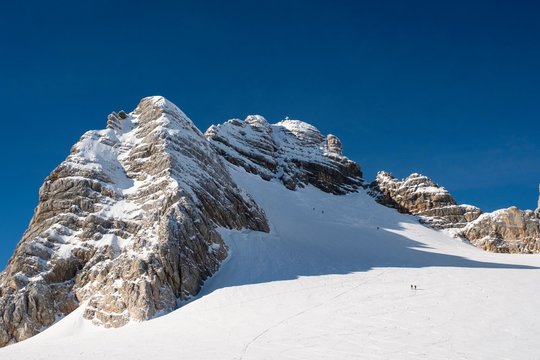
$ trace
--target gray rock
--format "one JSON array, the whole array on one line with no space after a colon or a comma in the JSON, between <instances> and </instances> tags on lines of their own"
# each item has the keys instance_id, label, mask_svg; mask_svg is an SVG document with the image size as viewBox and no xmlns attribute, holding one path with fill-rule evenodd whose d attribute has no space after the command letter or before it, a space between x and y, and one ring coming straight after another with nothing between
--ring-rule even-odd
<instances>
[{"instance_id":1,"label":"gray rock","mask_svg":"<svg viewBox=\"0 0 540 360\"><path fill-rule=\"evenodd\" d=\"M427 177L416 173L412 174L406 178L400 180L395 178L389 173L381 171L377 175L376 179L370 185L370 194L375 197L376 201L386 206L395 208L402 213L411 213L419 216L421 221L437 229L448 228L457 228L465 226L468 222L474 220L482 213L481 210L473 206L465 205L458 205L455 200L447 190L437 184Z\"/></svg>"},{"instance_id":2,"label":"gray rock","mask_svg":"<svg viewBox=\"0 0 540 360\"><path fill-rule=\"evenodd\" d=\"M540 222L533 212L529 210L524 211L520 210L515 207L509 207L511 208L498 210L491 213L484 214L477 219L471 222L462 230L461 234L473 244L488 251L508 253L540 253Z\"/></svg>"},{"instance_id":3,"label":"gray rock","mask_svg":"<svg viewBox=\"0 0 540 360\"><path fill-rule=\"evenodd\" d=\"M332 135L325 137L313 126L297 120L285 120L273 125L269 124L262 116L253 115L248 117L243 121L234 119L220 125L213 125L206 131L205 135L212 145L226 160L235 165L243 167L246 171L258 175L265 180L278 179L288 188L292 190L308 185L312 185L326 192L337 194L343 194L354 191L363 186L362 173L359 165L342 155L341 143L338 138Z\"/></svg>"},{"instance_id":4,"label":"gray rock","mask_svg":"<svg viewBox=\"0 0 540 360\"><path fill-rule=\"evenodd\" d=\"M532 211L522 211L514 207L483 214L479 208L468 205L458 205L455 200L446 189L442 188L427 177L417 174L413 174L404 179L400 180L385 172L379 172L376 179L370 186L370 192L380 204L395 208L401 212L418 215L420 222L437 229L453 229L452 233L467 240L474 245L483 249L494 252L517 253L540 253L540 240L538 210L536 214Z\"/></svg>"},{"instance_id":5,"label":"gray rock","mask_svg":"<svg viewBox=\"0 0 540 360\"><path fill-rule=\"evenodd\" d=\"M133 112L108 115L107 130L87 132L73 148L69 157L49 175L40 190L38 204L29 227L17 247L4 272L0 273L0 346L23 340L41 331L85 302L84 316L95 323L113 327L124 325L129 321L142 321L174 309L178 299L186 299L198 292L204 280L213 274L227 255L228 250L216 227L269 231L264 213L233 181L224 163L205 137L179 109L163 97L144 98Z\"/></svg>"},{"instance_id":6,"label":"gray rock","mask_svg":"<svg viewBox=\"0 0 540 360\"><path fill-rule=\"evenodd\" d=\"M342 144L340 140L335 136L331 134L328 134L326 138L326 147L328 152L333 153L340 155L342 155Z\"/></svg>"}]
</instances>

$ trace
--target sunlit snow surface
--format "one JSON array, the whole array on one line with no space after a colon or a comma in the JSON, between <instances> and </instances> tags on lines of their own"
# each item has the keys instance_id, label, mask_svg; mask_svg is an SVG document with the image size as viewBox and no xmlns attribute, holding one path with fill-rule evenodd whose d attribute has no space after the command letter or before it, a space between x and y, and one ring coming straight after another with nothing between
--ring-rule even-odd
<instances>
[{"instance_id":1,"label":"sunlit snow surface","mask_svg":"<svg viewBox=\"0 0 540 360\"><path fill-rule=\"evenodd\" d=\"M342 196L329 195L311 187L292 192L276 182L266 182L255 176L233 169L234 178L265 210L271 224L271 233L220 230L230 247L230 256L216 275L206 283L200 296L172 313L148 322L132 324L119 329L98 328L83 320L80 311L76 311L43 333L29 340L0 350L0 359L505 359L538 359L540 352L540 256L490 254L418 224L415 218L378 205L363 192ZM412 283L417 285L417 291L409 289Z\"/></svg>"}]
</instances>

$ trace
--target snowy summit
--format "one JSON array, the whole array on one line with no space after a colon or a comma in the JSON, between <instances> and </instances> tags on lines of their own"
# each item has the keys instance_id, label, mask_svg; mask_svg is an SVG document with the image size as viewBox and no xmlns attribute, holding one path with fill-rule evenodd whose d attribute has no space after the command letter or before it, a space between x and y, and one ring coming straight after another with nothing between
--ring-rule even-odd
<instances>
[{"instance_id":1,"label":"snowy summit","mask_svg":"<svg viewBox=\"0 0 540 360\"><path fill-rule=\"evenodd\" d=\"M143 99L133 112L115 112L108 116L106 129L86 132L61 164L45 179L32 220L0 279L0 359L144 359L148 358L171 359L478 359L495 358L534 359L539 355L540 317L533 310L539 307L540 243L540 211L511 208L485 214L477 207L457 203L449 192L424 175L413 174L403 180L381 171L372 183L364 181L360 165L345 156L340 138L301 121L288 119L272 124L258 114L212 126L204 134L174 103L158 96Z\"/></svg>"}]
</instances>

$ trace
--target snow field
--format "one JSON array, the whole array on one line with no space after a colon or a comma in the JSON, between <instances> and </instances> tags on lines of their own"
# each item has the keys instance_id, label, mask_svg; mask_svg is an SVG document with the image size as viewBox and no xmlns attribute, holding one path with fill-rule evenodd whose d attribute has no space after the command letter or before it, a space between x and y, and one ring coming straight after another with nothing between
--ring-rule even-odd
<instances>
[{"instance_id":1,"label":"snow field","mask_svg":"<svg viewBox=\"0 0 540 360\"><path fill-rule=\"evenodd\" d=\"M363 192L341 196L330 195L311 187L292 192L276 182L268 182L231 167L234 179L265 210L271 225L271 234L220 229L230 249L230 255L218 273L208 280L198 296L172 313L144 323L133 323L119 329L104 329L93 326L76 311L36 337L0 350L0 359L307 359L538 359L540 352L540 281L540 256L493 254L484 252L449 236L420 225L414 217L400 214L377 204ZM417 291L409 289L412 283L417 285Z\"/></svg>"}]
</instances>

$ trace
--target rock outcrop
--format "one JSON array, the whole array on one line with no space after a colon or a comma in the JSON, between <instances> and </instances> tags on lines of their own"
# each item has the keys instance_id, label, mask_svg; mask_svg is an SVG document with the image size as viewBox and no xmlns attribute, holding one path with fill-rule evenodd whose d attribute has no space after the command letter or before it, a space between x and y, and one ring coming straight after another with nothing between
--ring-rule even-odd
<instances>
[{"instance_id":1,"label":"rock outcrop","mask_svg":"<svg viewBox=\"0 0 540 360\"><path fill-rule=\"evenodd\" d=\"M175 308L177 299L185 299L197 293L205 279L214 273L227 255L227 248L215 227L269 231L263 211L233 183L224 163L204 136L176 106L161 97L144 98L132 113L114 113L109 116L106 130L87 132L75 146L67 159L48 176L39 192L39 202L30 225L0 278L0 346L29 338L85 302L85 317L105 326L121 326L131 320L145 320Z\"/></svg>"},{"instance_id":2,"label":"rock outcrop","mask_svg":"<svg viewBox=\"0 0 540 360\"><path fill-rule=\"evenodd\" d=\"M284 120L275 124L269 124L261 115L249 116L243 121L236 119L230 120L224 124L210 127L204 134L219 153L229 162L242 167L247 171L258 175L265 180L278 179L288 188L293 190L308 184L318 187L324 191L339 194L355 191L363 185L362 173L359 165L342 155L342 145L338 138L333 135L324 136L313 126L297 120Z\"/></svg>"},{"instance_id":3,"label":"rock outcrop","mask_svg":"<svg viewBox=\"0 0 540 360\"><path fill-rule=\"evenodd\" d=\"M532 210L527 210L523 211L513 207L506 209L497 210L491 213L487 213L483 214L478 218L465 226L460 233L474 245L489 251L507 253L540 253L540 222Z\"/></svg>"},{"instance_id":4,"label":"rock outcrop","mask_svg":"<svg viewBox=\"0 0 540 360\"><path fill-rule=\"evenodd\" d=\"M464 238L474 245L488 251L510 253L540 253L540 222L537 215L539 211L535 213L529 210L523 211L514 207L498 210L491 213L483 213L479 208L468 205L459 205L447 190L441 187L425 176L417 174L413 174L406 178L400 180L385 172L379 172L375 181L371 183L369 192L375 197L376 201L386 206L395 208L401 212L418 215L420 221L436 229L451 229L454 235Z\"/></svg>"},{"instance_id":5,"label":"rock outcrop","mask_svg":"<svg viewBox=\"0 0 540 360\"><path fill-rule=\"evenodd\" d=\"M480 209L469 205L458 205L455 200L445 188L441 187L426 176L414 173L403 179L397 179L390 174L382 171L377 174L376 178L370 185L370 192L380 204L394 208L403 213L411 213L419 216L421 222L425 223L436 229L453 228L460 228L465 226L469 222L477 218L482 213Z\"/></svg>"}]
</instances>

